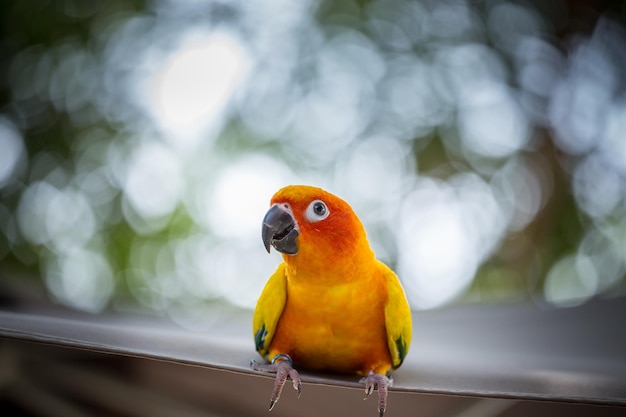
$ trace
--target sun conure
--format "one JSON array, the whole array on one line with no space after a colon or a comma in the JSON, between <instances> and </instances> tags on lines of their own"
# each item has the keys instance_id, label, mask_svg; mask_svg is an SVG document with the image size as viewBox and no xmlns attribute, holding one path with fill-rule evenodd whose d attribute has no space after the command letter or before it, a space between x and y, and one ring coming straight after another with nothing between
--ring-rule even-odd
<instances>
[{"instance_id":1,"label":"sun conure","mask_svg":"<svg viewBox=\"0 0 626 417\"><path fill-rule=\"evenodd\" d=\"M284 261L269 279L258 300L253 319L253 331L257 352L271 363L263 364L252 361L253 369L277 374L270 405L270 411L279 399L283 387L288 377L292 379L294 388L301 393L301 380L294 366L309 370L359 374L368 397L376 387L379 396L378 409L381 417L385 412L388 387L391 386L390 372L401 365L408 351L412 335L411 311L399 279L391 269L376 259L367 239L363 225L350 206L340 198L319 188L308 186L294 185L282 188L272 197L269 210L263 219L262 239L267 251L272 247L281 252Z\"/></svg>"}]
</instances>

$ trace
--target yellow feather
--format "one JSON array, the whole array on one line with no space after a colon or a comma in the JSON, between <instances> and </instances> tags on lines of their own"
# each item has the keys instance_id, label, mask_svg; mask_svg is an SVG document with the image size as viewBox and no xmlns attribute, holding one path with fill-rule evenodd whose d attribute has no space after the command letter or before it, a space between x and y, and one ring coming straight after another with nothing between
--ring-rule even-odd
<instances>
[{"instance_id":1,"label":"yellow feather","mask_svg":"<svg viewBox=\"0 0 626 417\"><path fill-rule=\"evenodd\" d=\"M387 340L389 349L391 356L393 370L401 365L409 349L412 337L412 329L411 312L404 291L396 274L383 263L379 262L379 267L383 272L387 280L388 298L385 307L385 321L387 333Z\"/></svg>"},{"instance_id":2,"label":"yellow feather","mask_svg":"<svg viewBox=\"0 0 626 417\"><path fill-rule=\"evenodd\" d=\"M269 347L276 330L277 325L285 305L287 292L287 282L285 272L285 264L281 263L269 279L264 288L258 300L253 317L253 334L255 338L256 349L262 357L268 359Z\"/></svg>"}]
</instances>

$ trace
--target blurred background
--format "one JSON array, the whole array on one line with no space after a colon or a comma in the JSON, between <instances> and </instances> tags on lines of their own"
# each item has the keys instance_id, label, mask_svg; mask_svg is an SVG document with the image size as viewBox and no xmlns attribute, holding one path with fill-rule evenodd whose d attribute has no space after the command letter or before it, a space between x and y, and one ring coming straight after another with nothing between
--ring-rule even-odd
<instances>
[{"instance_id":1,"label":"blurred background","mask_svg":"<svg viewBox=\"0 0 626 417\"><path fill-rule=\"evenodd\" d=\"M340 1L229 1L209 0L99 1L61 0L0 2L0 291L6 301L20 292L37 291L57 303L87 312L140 309L160 313L189 328L202 329L232 310L253 308L260 291L281 257L264 251L260 236L261 221L273 192L294 182L321 186L348 200L363 221L376 254L398 272L414 310L431 309L455 303L531 302L573 307L593 298L625 295L626 287L626 3L622 1Z\"/></svg>"}]
</instances>

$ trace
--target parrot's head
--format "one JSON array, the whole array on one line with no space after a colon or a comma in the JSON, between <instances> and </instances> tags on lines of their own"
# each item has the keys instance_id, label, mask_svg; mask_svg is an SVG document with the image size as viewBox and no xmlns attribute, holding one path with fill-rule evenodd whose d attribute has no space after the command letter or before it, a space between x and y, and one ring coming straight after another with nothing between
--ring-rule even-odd
<instances>
[{"instance_id":1,"label":"parrot's head","mask_svg":"<svg viewBox=\"0 0 626 417\"><path fill-rule=\"evenodd\" d=\"M302 257L311 258L323 258L329 260L354 253L358 247L365 246L371 253L363 226L349 204L338 197L320 188L300 185L292 185L280 189L271 199L271 207L263 219L262 232L262 237L265 248L269 252L271 247L283 254L286 261L290 258Z\"/></svg>"}]
</instances>

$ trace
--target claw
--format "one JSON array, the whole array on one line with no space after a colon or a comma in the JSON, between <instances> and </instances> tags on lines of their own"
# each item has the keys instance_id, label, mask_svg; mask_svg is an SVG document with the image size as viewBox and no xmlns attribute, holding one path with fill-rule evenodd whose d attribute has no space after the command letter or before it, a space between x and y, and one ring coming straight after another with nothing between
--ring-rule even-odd
<instances>
[{"instance_id":1,"label":"claw","mask_svg":"<svg viewBox=\"0 0 626 417\"><path fill-rule=\"evenodd\" d=\"M275 383L270 402L269 411L272 410L279 399L285 384L288 378L292 379L294 389L298 392L298 398L300 397L302 389L302 383L298 372L292 367L290 358L286 355L282 354L275 357L274 363L268 364L262 364L252 360L251 362L251 366L253 370L271 373L276 373Z\"/></svg>"},{"instance_id":2,"label":"claw","mask_svg":"<svg viewBox=\"0 0 626 417\"><path fill-rule=\"evenodd\" d=\"M386 404L388 389L392 384L392 380L384 375L371 372L367 377L362 378L359 382L365 384L366 399L370 396L374 389L374 388L378 388L378 408L380 417L383 417L386 409Z\"/></svg>"}]
</instances>

